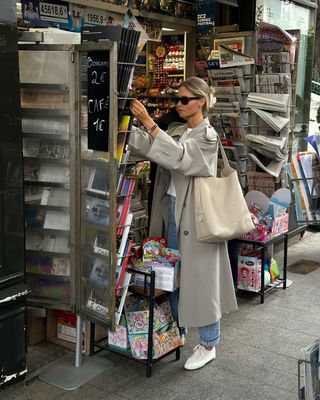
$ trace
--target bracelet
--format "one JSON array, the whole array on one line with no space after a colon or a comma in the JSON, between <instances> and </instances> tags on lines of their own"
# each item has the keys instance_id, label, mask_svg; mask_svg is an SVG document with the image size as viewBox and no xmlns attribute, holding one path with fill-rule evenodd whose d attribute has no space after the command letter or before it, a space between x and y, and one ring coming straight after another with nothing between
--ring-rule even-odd
<instances>
[{"instance_id":1,"label":"bracelet","mask_svg":"<svg viewBox=\"0 0 320 400\"><path fill-rule=\"evenodd\" d=\"M147 129L148 133L150 134L159 126L155 123L150 129Z\"/></svg>"}]
</instances>

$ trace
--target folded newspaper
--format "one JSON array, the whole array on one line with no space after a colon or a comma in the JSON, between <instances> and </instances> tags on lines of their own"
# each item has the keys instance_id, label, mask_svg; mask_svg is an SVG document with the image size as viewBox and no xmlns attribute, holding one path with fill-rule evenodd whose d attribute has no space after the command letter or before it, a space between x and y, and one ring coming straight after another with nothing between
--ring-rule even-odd
<instances>
[{"instance_id":1,"label":"folded newspaper","mask_svg":"<svg viewBox=\"0 0 320 400\"><path fill-rule=\"evenodd\" d=\"M285 164L286 160L287 159L285 159L281 161L272 160L268 165L263 164L255 154L251 153L247 154L262 170L275 177L279 176L283 166Z\"/></svg>"},{"instance_id":2,"label":"folded newspaper","mask_svg":"<svg viewBox=\"0 0 320 400\"><path fill-rule=\"evenodd\" d=\"M274 111L285 112L287 111L289 100L289 94L262 93L251 92L248 96L247 106L252 109L254 108Z\"/></svg>"},{"instance_id":3,"label":"folded newspaper","mask_svg":"<svg viewBox=\"0 0 320 400\"><path fill-rule=\"evenodd\" d=\"M288 118L282 117L278 115L261 110L254 108L252 108L252 112L253 111L261 118L271 127L277 132L279 132L286 126L290 119Z\"/></svg>"},{"instance_id":4,"label":"folded newspaper","mask_svg":"<svg viewBox=\"0 0 320 400\"><path fill-rule=\"evenodd\" d=\"M280 161L284 160L287 156L287 152L285 148L286 138L284 137L278 138L267 136L250 134L246 134L246 139L248 147L252 148L259 153L273 160Z\"/></svg>"}]
</instances>

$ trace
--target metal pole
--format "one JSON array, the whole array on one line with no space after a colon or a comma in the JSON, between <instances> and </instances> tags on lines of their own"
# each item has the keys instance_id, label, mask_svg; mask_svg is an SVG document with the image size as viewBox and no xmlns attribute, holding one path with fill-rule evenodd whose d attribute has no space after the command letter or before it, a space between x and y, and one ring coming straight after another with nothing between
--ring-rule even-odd
<instances>
[{"instance_id":1,"label":"metal pole","mask_svg":"<svg viewBox=\"0 0 320 400\"><path fill-rule=\"evenodd\" d=\"M75 367L80 367L81 365L81 343L82 337L81 339L82 333L82 320L80 316L78 315L77 315L76 334L76 342L75 361Z\"/></svg>"}]
</instances>

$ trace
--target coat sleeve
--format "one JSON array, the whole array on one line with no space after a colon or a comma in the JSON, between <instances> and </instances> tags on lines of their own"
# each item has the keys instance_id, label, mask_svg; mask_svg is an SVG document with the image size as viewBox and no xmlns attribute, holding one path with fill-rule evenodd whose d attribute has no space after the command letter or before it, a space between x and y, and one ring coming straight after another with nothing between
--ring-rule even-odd
<instances>
[{"instance_id":1,"label":"coat sleeve","mask_svg":"<svg viewBox=\"0 0 320 400\"><path fill-rule=\"evenodd\" d=\"M148 152L149 152L152 145L153 141L152 137L147 133L138 128L134 127L133 128L129 138L130 149L134 155L135 154L146 156Z\"/></svg>"},{"instance_id":2,"label":"coat sleeve","mask_svg":"<svg viewBox=\"0 0 320 400\"><path fill-rule=\"evenodd\" d=\"M208 125L209 126L204 127L203 132L195 137L188 138L183 144L174 140L171 136L160 130L150 147L150 149L146 155L149 159L157 163L163 167L170 170L174 170L186 176L211 176L215 174L217 155L217 134L214 129L214 128Z\"/></svg>"}]
</instances>

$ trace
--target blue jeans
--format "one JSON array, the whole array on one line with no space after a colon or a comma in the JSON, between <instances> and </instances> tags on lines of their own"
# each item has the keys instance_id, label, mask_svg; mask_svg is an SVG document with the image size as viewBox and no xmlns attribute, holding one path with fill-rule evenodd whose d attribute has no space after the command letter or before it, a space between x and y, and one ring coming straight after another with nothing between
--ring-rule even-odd
<instances>
[{"instance_id":1,"label":"blue jeans","mask_svg":"<svg viewBox=\"0 0 320 400\"><path fill-rule=\"evenodd\" d=\"M200 339L200 344L204 345L213 346L219 343L220 335L220 319L212 324L198 328ZM175 220L175 204L176 198L172 196L169 196L169 216L168 220L167 243L167 247L171 248L178 249L177 236L177 232ZM179 293L179 289L178 289L170 294L170 302L174 319L178 321L178 309Z\"/></svg>"}]
</instances>

